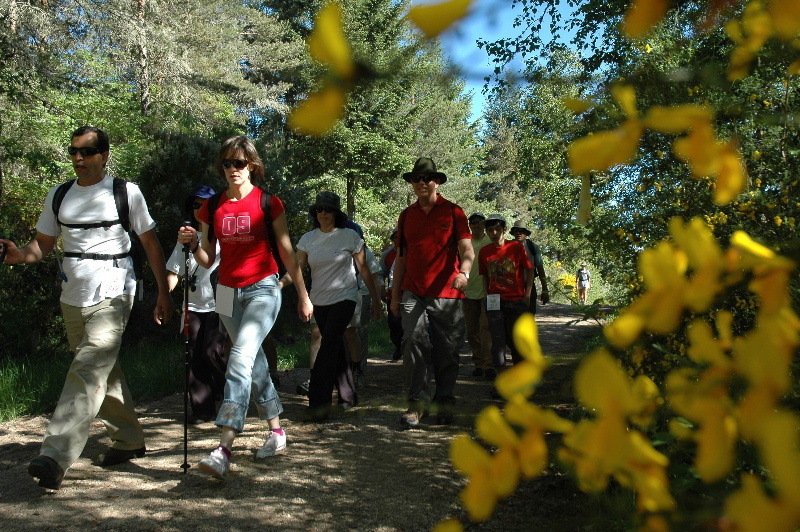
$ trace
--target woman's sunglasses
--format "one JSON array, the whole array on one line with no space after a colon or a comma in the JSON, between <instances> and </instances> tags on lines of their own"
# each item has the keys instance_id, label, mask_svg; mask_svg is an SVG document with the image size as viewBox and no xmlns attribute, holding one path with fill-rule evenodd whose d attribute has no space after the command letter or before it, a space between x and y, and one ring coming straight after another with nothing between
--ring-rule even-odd
<instances>
[{"instance_id":1,"label":"woman's sunglasses","mask_svg":"<svg viewBox=\"0 0 800 532\"><path fill-rule=\"evenodd\" d=\"M335 212L336 209L326 206L319 206L314 209L315 213L331 213Z\"/></svg>"},{"instance_id":2,"label":"woman's sunglasses","mask_svg":"<svg viewBox=\"0 0 800 532\"><path fill-rule=\"evenodd\" d=\"M94 156L102 151L96 147L81 147L69 146L67 150L70 156L73 156L79 153L84 157Z\"/></svg>"},{"instance_id":3,"label":"woman's sunglasses","mask_svg":"<svg viewBox=\"0 0 800 532\"><path fill-rule=\"evenodd\" d=\"M237 159L223 159L221 165L224 169L228 169L232 166L238 170L244 169L248 165L248 161Z\"/></svg>"}]
</instances>

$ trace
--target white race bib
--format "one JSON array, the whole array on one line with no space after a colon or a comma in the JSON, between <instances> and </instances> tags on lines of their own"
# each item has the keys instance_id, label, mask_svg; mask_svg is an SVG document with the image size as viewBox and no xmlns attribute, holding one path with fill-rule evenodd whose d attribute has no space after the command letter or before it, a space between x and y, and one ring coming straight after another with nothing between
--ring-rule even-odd
<instances>
[{"instance_id":1,"label":"white race bib","mask_svg":"<svg viewBox=\"0 0 800 532\"><path fill-rule=\"evenodd\" d=\"M234 288L228 287L218 283L216 291L216 313L232 318L233 310Z\"/></svg>"},{"instance_id":2,"label":"white race bib","mask_svg":"<svg viewBox=\"0 0 800 532\"><path fill-rule=\"evenodd\" d=\"M123 268L111 267L103 270L100 288L100 293L103 298L114 298L123 294L126 284L127 270Z\"/></svg>"},{"instance_id":3,"label":"white race bib","mask_svg":"<svg viewBox=\"0 0 800 532\"><path fill-rule=\"evenodd\" d=\"M487 311L497 310L501 310L500 303L500 294L490 294L486 296L487 304Z\"/></svg>"}]
</instances>

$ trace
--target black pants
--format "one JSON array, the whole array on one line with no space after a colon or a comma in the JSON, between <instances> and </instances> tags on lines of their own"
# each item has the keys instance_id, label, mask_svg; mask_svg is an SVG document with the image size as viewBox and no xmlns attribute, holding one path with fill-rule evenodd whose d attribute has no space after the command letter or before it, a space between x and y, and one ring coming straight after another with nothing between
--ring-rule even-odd
<instances>
[{"instance_id":1,"label":"black pants","mask_svg":"<svg viewBox=\"0 0 800 532\"><path fill-rule=\"evenodd\" d=\"M492 338L492 356L495 367L501 367L505 365L505 347L508 346L511 350L513 364L515 364L523 360L516 347L513 340L513 329L514 325L521 315L529 310L521 300L519 301L501 301L501 306L500 310L487 311L487 317Z\"/></svg>"},{"instance_id":2,"label":"black pants","mask_svg":"<svg viewBox=\"0 0 800 532\"><path fill-rule=\"evenodd\" d=\"M330 405L334 385L338 386L339 396L339 403L349 403L355 406L358 401L351 369L344 344L343 335L354 314L356 302L351 300L345 300L330 305L314 306L314 316L321 334L321 344L311 374L309 390L309 406L313 408Z\"/></svg>"},{"instance_id":3,"label":"black pants","mask_svg":"<svg viewBox=\"0 0 800 532\"><path fill-rule=\"evenodd\" d=\"M215 397L222 396L226 380L227 356L224 350L224 344L227 334L219 319L219 315L215 312L197 312L189 311L189 337L188 341L189 361L189 389L193 414L198 417L211 419L216 416L215 403Z\"/></svg>"},{"instance_id":4,"label":"black pants","mask_svg":"<svg viewBox=\"0 0 800 532\"><path fill-rule=\"evenodd\" d=\"M402 317L394 315L392 312L388 312L387 319L389 329L390 339L396 350L400 350L403 336Z\"/></svg>"}]
</instances>

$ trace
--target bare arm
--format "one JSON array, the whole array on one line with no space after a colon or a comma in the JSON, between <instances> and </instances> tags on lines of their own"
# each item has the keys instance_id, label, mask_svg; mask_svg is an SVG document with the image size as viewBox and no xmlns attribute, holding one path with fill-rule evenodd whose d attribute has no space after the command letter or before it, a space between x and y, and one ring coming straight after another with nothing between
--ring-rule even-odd
<instances>
[{"instance_id":1,"label":"bare arm","mask_svg":"<svg viewBox=\"0 0 800 532\"><path fill-rule=\"evenodd\" d=\"M475 257L471 239L467 238L468 239L461 239L458 244L460 259L460 271L468 275L470 273ZM462 292L465 291L467 284L467 279L466 275L458 275L453 279L452 287Z\"/></svg>"},{"instance_id":2,"label":"bare arm","mask_svg":"<svg viewBox=\"0 0 800 532\"><path fill-rule=\"evenodd\" d=\"M530 306L530 304L532 289L536 275L534 269L528 269L525 273L526 278L525 289L523 300L526 306Z\"/></svg>"},{"instance_id":3,"label":"bare arm","mask_svg":"<svg viewBox=\"0 0 800 532\"><path fill-rule=\"evenodd\" d=\"M370 293L372 300L372 311L373 319L380 319L382 312L382 307L380 297L370 271L366 263L364 247L360 251L353 255L356 265L361 276Z\"/></svg>"},{"instance_id":4,"label":"bare arm","mask_svg":"<svg viewBox=\"0 0 800 532\"><path fill-rule=\"evenodd\" d=\"M177 285L179 280L179 276L173 272L167 272L167 277L168 289L171 293Z\"/></svg>"},{"instance_id":5,"label":"bare arm","mask_svg":"<svg viewBox=\"0 0 800 532\"><path fill-rule=\"evenodd\" d=\"M313 313L313 306L310 301L306 287L302 277L302 273L294 252L289 235L285 212L283 212L273 221L273 225L278 251L281 259L293 281L298 293L298 313L301 321L309 321Z\"/></svg>"},{"instance_id":6,"label":"bare arm","mask_svg":"<svg viewBox=\"0 0 800 532\"><path fill-rule=\"evenodd\" d=\"M5 246L6 250L6 254L3 262L11 264L20 263L34 263L39 261L51 252L57 241L57 237L46 235L38 231L34 238L27 244L19 249L12 241L5 239L0 240Z\"/></svg>"},{"instance_id":7,"label":"bare arm","mask_svg":"<svg viewBox=\"0 0 800 532\"><path fill-rule=\"evenodd\" d=\"M162 248L156 236L154 228L139 235L139 238L144 248L149 263L158 285L159 294L153 314L154 320L159 324L166 323L172 316L173 306L169 291L166 266Z\"/></svg>"},{"instance_id":8,"label":"bare arm","mask_svg":"<svg viewBox=\"0 0 800 532\"><path fill-rule=\"evenodd\" d=\"M399 307L401 287L406 273L405 258L398 253L394 263L394 272L390 310L395 316L400 316Z\"/></svg>"}]
</instances>

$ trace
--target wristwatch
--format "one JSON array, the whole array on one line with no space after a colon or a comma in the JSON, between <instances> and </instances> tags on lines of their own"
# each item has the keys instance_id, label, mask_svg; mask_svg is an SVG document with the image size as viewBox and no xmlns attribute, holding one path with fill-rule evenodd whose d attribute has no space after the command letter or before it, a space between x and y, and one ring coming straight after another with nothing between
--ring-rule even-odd
<instances>
[{"instance_id":1,"label":"wristwatch","mask_svg":"<svg viewBox=\"0 0 800 532\"><path fill-rule=\"evenodd\" d=\"M469 273L462 271L460 271L459 274L463 274L467 280L468 278L469 280Z\"/></svg>"}]
</instances>

